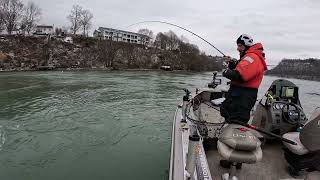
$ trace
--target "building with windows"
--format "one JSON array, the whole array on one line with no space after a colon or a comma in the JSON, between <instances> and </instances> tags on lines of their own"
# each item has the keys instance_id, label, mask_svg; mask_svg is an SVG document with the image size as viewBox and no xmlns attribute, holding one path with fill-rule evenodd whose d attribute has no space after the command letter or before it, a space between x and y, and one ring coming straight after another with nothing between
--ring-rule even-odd
<instances>
[{"instance_id":1,"label":"building with windows","mask_svg":"<svg viewBox=\"0 0 320 180\"><path fill-rule=\"evenodd\" d=\"M37 35L50 35L54 33L54 31L53 26L47 25L39 25L37 26L36 26L34 34Z\"/></svg>"},{"instance_id":2,"label":"building with windows","mask_svg":"<svg viewBox=\"0 0 320 180\"><path fill-rule=\"evenodd\" d=\"M99 38L105 40L109 40L121 42L131 43L135 44L139 44L149 46L151 38L149 36L137 33L126 31L109 28L99 27L97 31L96 29L93 34L93 35L95 38Z\"/></svg>"}]
</instances>

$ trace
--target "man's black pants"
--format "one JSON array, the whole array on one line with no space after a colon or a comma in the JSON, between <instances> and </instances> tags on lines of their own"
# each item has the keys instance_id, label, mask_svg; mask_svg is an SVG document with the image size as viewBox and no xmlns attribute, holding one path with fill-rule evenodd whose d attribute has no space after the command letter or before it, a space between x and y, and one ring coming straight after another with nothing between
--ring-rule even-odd
<instances>
[{"instance_id":1,"label":"man's black pants","mask_svg":"<svg viewBox=\"0 0 320 180\"><path fill-rule=\"evenodd\" d=\"M240 122L248 123L248 122L250 118L250 112L251 110L254 106L257 99L257 97L258 89L242 87L231 85L229 90L226 96L226 100L221 104L220 110L221 116L223 116L227 122L229 122L233 120L242 121Z\"/></svg>"}]
</instances>

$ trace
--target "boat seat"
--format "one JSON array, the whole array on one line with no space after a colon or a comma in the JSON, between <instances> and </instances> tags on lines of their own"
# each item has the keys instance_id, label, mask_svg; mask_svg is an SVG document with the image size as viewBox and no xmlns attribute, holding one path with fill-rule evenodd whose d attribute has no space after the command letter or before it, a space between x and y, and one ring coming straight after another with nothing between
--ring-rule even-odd
<instances>
[{"instance_id":1,"label":"boat seat","mask_svg":"<svg viewBox=\"0 0 320 180\"><path fill-rule=\"evenodd\" d=\"M246 151L236 150L219 141L218 142L218 150L220 155L226 160L233 162L242 163L246 163L250 164L255 163L261 160L262 158L262 151L261 147L260 147L253 151Z\"/></svg>"},{"instance_id":2,"label":"boat seat","mask_svg":"<svg viewBox=\"0 0 320 180\"><path fill-rule=\"evenodd\" d=\"M301 142L300 139L300 132L291 132L284 134L283 137L284 138L288 139L297 143L297 145L294 145L287 143L284 142L284 144L289 150L295 154L299 155L303 155L308 153L309 152Z\"/></svg>"},{"instance_id":3,"label":"boat seat","mask_svg":"<svg viewBox=\"0 0 320 180\"><path fill-rule=\"evenodd\" d=\"M223 129L223 133L219 136L219 141L227 145L236 150L252 151L257 149L261 144L260 140L253 134L249 128L240 125L234 124L230 124L225 128Z\"/></svg>"},{"instance_id":4,"label":"boat seat","mask_svg":"<svg viewBox=\"0 0 320 180\"><path fill-rule=\"evenodd\" d=\"M239 125L230 124L224 129L222 134L220 135L218 143L218 150L221 156L225 159L232 162L245 163L255 163L261 160L262 158L261 142L260 141L249 129L243 126Z\"/></svg>"}]
</instances>

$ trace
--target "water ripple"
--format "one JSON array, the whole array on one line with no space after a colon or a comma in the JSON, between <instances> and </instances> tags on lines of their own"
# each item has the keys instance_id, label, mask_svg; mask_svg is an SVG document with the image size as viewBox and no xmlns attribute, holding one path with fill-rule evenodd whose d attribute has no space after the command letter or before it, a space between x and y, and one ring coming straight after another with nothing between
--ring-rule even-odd
<instances>
[{"instance_id":1,"label":"water ripple","mask_svg":"<svg viewBox=\"0 0 320 180\"><path fill-rule=\"evenodd\" d=\"M1 151L3 146L4 146L6 140L5 133L3 126L0 126L0 151Z\"/></svg>"},{"instance_id":2,"label":"water ripple","mask_svg":"<svg viewBox=\"0 0 320 180\"><path fill-rule=\"evenodd\" d=\"M22 131L34 133L47 133L58 132L62 132L75 131L80 129L79 127L75 127L73 128L57 129L53 128L55 129L47 129L49 130L43 129L38 130L34 129L30 129L20 130Z\"/></svg>"},{"instance_id":3,"label":"water ripple","mask_svg":"<svg viewBox=\"0 0 320 180\"><path fill-rule=\"evenodd\" d=\"M111 176L116 177L116 173L126 174L125 170L132 169L133 164L139 163L148 165L134 170L136 174L144 174L149 165L157 161L156 172L167 169L170 153L170 134L172 122L177 102L180 102L184 92L180 89L187 88L194 91L196 87L205 86L211 79L212 73L174 73L152 72L63 72L36 72L34 73L16 73L0 74L0 84L6 84L0 88L0 148L1 152L0 161L0 170L7 173L0 173L0 179L26 179L23 175L27 173L34 178L27 179L63 179L76 175L83 178L76 179L88 179L88 170L95 172L98 176L92 175L91 179L104 179L98 175L105 174L105 169L119 169L119 171L110 171ZM318 82L294 80L294 83L302 84L299 94L302 99L303 108L307 111L312 111L315 105L319 106L319 97L320 87ZM270 77L266 77L259 92L260 98L274 79ZM153 169L149 169L155 180L160 178L153 173ZM125 178L141 179L140 177L129 177ZM43 172L42 176L37 176L39 172ZM149 158L145 156L150 154Z\"/></svg>"},{"instance_id":4,"label":"water ripple","mask_svg":"<svg viewBox=\"0 0 320 180\"><path fill-rule=\"evenodd\" d=\"M306 93L310 95L320 96L320 93Z\"/></svg>"},{"instance_id":5,"label":"water ripple","mask_svg":"<svg viewBox=\"0 0 320 180\"><path fill-rule=\"evenodd\" d=\"M117 139L117 140L112 143L112 146L114 146L118 144L126 137L131 133L129 132L127 132L122 135L121 136L121 137Z\"/></svg>"}]
</instances>

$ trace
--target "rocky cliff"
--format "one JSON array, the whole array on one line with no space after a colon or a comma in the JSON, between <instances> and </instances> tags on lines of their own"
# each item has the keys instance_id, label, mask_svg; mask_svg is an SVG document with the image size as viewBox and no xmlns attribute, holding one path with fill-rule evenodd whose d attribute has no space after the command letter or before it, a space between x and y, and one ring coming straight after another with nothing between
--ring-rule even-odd
<instances>
[{"instance_id":1,"label":"rocky cliff","mask_svg":"<svg viewBox=\"0 0 320 180\"><path fill-rule=\"evenodd\" d=\"M147 47L135 44L128 44L128 43L99 40L91 38L73 37L73 43L64 42L63 39L43 37L22 37L8 36L0 40L0 71L15 71L47 69L72 68L79 68L94 69L99 68L106 69L126 69L131 68L140 69L157 69L161 66L165 65L170 66L174 69L185 70L221 70L221 57L215 57L207 56L199 51L195 46L189 44L185 44L184 48L170 50Z\"/></svg>"},{"instance_id":2,"label":"rocky cliff","mask_svg":"<svg viewBox=\"0 0 320 180\"><path fill-rule=\"evenodd\" d=\"M270 70L265 74L270 75L274 75L283 77L294 78L312 80L320 81L320 59L317 59L311 58L303 60L299 59L284 59L273 69Z\"/></svg>"}]
</instances>

